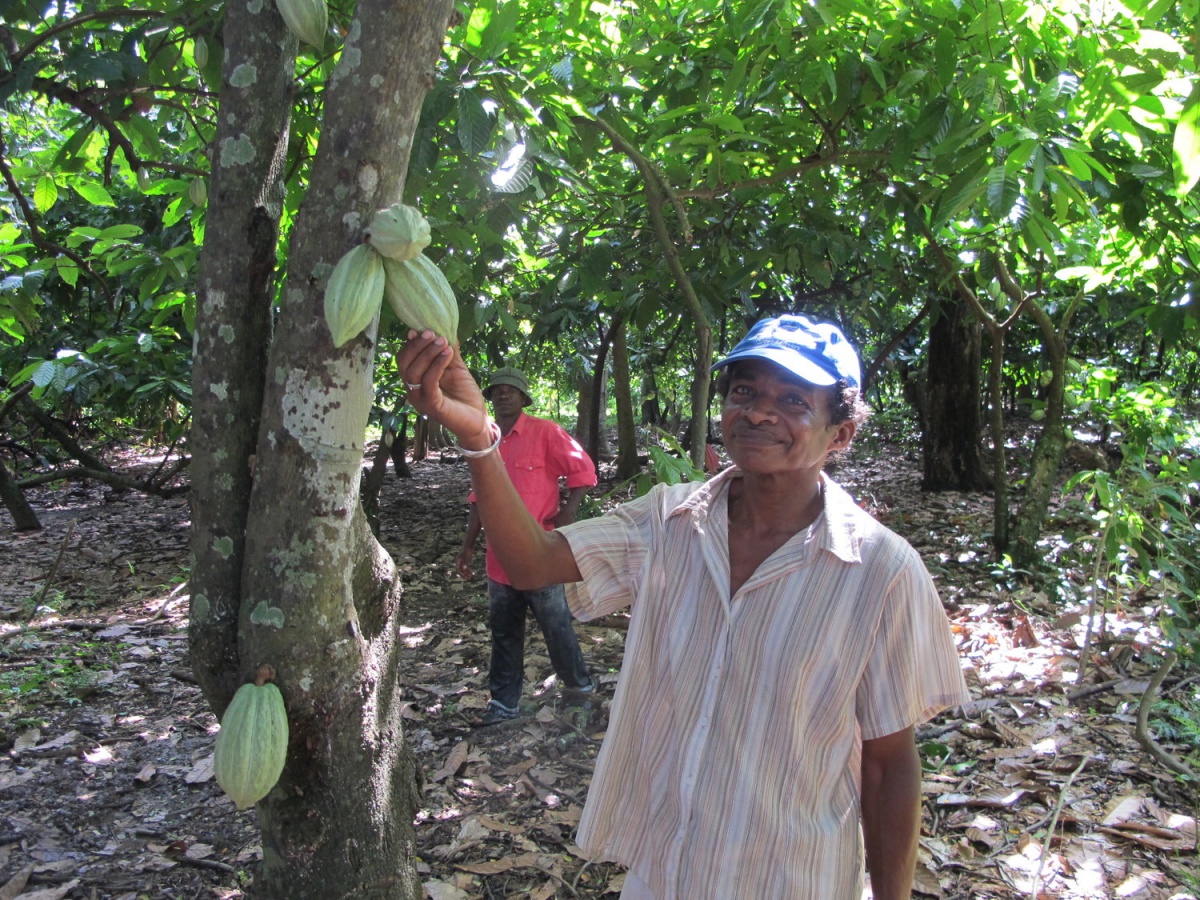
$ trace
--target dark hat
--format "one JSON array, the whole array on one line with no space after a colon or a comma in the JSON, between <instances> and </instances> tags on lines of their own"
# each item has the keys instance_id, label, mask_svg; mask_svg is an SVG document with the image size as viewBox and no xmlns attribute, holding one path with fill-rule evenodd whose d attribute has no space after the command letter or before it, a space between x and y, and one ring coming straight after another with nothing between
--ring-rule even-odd
<instances>
[{"instance_id":1,"label":"dark hat","mask_svg":"<svg viewBox=\"0 0 1200 900\"><path fill-rule=\"evenodd\" d=\"M860 388L862 377L858 355L839 328L831 323L818 323L802 315L788 314L758 321L727 356L712 367L713 372L738 360L752 358L764 359L777 364L808 383L820 386L831 386L843 378L851 387Z\"/></svg>"},{"instance_id":2,"label":"dark hat","mask_svg":"<svg viewBox=\"0 0 1200 900\"><path fill-rule=\"evenodd\" d=\"M523 406L527 406L533 403L526 377L522 371L513 367L503 367L493 372L487 386L483 391L484 398L490 400L490 395L493 388L500 385L507 385L518 389L524 396Z\"/></svg>"}]
</instances>

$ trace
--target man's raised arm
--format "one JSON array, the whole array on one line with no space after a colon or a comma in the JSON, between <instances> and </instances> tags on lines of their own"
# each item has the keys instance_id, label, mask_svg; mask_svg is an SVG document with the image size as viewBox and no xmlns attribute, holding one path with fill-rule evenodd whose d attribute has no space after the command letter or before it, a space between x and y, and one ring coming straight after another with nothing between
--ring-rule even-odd
<instances>
[{"instance_id":1,"label":"man's raised arm","mask_svg":"<svg viewBox=\"0 0 1200 900\"><path fill-rule=\"evenodd\" d=\"M468 460L477 507L489 543L517 589L528 590L551 584L579 581L581 576L566 539L555 532L546 532L530 514L512 484L498 450L500 431L487 414L485 399L456 347L430 331L410 333L396 360L408 392L408 401L416 410L456 434L459 448Z\"/></svg>"}]
</instances>

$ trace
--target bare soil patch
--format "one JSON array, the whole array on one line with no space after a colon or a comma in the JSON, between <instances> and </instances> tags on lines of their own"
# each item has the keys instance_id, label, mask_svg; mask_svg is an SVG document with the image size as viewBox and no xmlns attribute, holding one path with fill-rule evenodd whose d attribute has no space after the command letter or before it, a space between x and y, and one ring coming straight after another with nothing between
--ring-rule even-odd
<instances>
[{"instance_id":1,"label":"bare soil patch","mask_svg":"<svg viewBox=\"0 0 1200 900\"><path fill-rule=\"evenodd\" d=\"M259 851L254 810L238 813L210 777L215 722L192 682L186 659L187 500L156 499L90 482L30 492L44 531L18 535L5 517L0 528L0 896L38 898L234 898L251 895ZM1094 655L1088 694L1071 699L1083 626L1078 611L1054 608L1036 594L1002 594L989 573L990 497L919 492L915 462L893 447L882 458L848 464L838 477L869 508L918 547L938 580L977 702L922 727L926 797L918 896L937 898L1108 898L1196 900L1195 795L1155 763L1135 741L1131 723L1149 675L1141 633L1147 624L1118 611ZM530 631L525 714L513 724L475 730L470 723L486 702L487 635L483 584L463 582L452 573L466 518L466 471L460 462L434 457L414 465L411 480L388 474L382 496L380 537L402 570L406 592L401 627L410 649L397 676L406 687L411 742L426 773L426 803L416 819L423 876L431 898L600 898L620 893L621 868L580 858L572 839L604 728L624 645L624 617L577 625L585 653L600 675L600 695L591 707L571 706L558 690L536 626ZM1165 690L1195 690L1178 677Z\"/></svg>"}]
</instances>

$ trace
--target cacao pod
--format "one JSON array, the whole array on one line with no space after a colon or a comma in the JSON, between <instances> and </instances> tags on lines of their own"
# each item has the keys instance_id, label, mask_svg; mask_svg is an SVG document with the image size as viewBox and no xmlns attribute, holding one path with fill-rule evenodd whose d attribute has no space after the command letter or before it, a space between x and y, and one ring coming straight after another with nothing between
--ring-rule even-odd
<instances>
[{"instance_id":1,"label":"cacao pod","mask_svg":"<svg viewBox=\"0 0 1200 900\"><path fill-rule=\"evenodd\" d=\"M328 25L328 12L325 0L276 0L277 7L288 28L302 41L319 49L323 47Z\"/></svg>"},{"instance_id":2,"label":"cacao pod","mask_svg":"<svg viewBox=\"0 0 1200 900\"><path fill-rule=\"evenodd\" d=\"M431 240L430 225L421 213L413 207L398 203L376 212L367 229L368 239L371 245L386 258L399 261L411 259L421 253Z\"/></svg>"},{"instance_id":3,"label":"cacao pod","mask_svg":"<svg viewBox=\"0 0 1200 900\"><path fill-rule=\"evenodd\" d=\"M206 205L207 197L207 191L205 179L197 177L190 183L188 192L189 198L195 207L202 208Z\"/></svg>"},{"instance_id":4,"label":"cacao pod","mask_svg":"<svg viewBox=\"0 0 1200 900\"><path fill-rule=\"evenodd\" d=\"M203 36L196 36L193 41L193 58L197 69L202 69L207 65L208 59L208 48L206 40Z\"/></svg>"},{"instance_id":5,"label":"cacao pod","mask_svg":"<svg viewBox=\"0 0 1200 900\"><path fill-rule=\"evenodd\" d=\"M151 183L149 174L145 168L139 167L137 170L136 178L139 189L145 192L150 187Z\"/></svg>"},{"instance_id":6,"label":"cacao pod","mask_svg":"<svg viewBox=\"0 0 1200 900\"><path fill-rule=\"evenodd\" d=\"M235 694L222 719L214 750L214 771L217 782L240 810L256 803L268 794L278 781L285 764L289 732L285 704L277 686L269 682L261 685L252 683L242 685Z\"/></svg>"},{"instance_id":7,"label":"cacao pod","mask_svg":"<svg viewBox=\"0 0 1200 900\"><path fill-rule=\"evenodd\" d=\"M333 338L334 347L339 347L362 332L371 322L380 309L384 293L385 276L382 257L367 244L358 244L340 259L330 276L325 290L324 305L325 318Z\"/></svg>"},{"instance_id":8,"label":"cacao pod","mask_svg":"<svg viewBox=\"0 0 1200 900\"><path fill-rule=\"evenodd\" d=\"M430 330L453 343L457 340L459 310L452 288L438 266L424 254L419 254L411 259L400 261L384 258L383 263L386 274L385 295L397 317L415 331Z\"/></svg>"}]
</instances>

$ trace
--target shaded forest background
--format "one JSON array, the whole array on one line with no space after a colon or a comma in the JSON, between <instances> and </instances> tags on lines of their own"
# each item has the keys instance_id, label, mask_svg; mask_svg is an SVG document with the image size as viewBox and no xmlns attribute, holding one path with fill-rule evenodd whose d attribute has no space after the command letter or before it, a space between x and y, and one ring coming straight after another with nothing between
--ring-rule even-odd
<instances>
[{"instance_id":1,"label":"shaded forest background","mask_svg":"<svg viewBox=\"0 0 1200 900\"><path fill-rule=\"evenodd\" d=\"M20 650L44 615L61 618L58 573L80 554L107 552L60 528L63 497L144 498L186 521L188 550L164 579L188 605L153 601L187 623L187 652L175 668L194 677L204 734L261 661L275 666L294 735L281 783L255 810L264 854L255 886L266 896L326 898L329 883L354 896L410 899L427 890L416 847L428 757L415 755L404 599L422 596L386 530L387 488L439 465L445 440L410 414L392 359L403 328L386 307L358 338L334 348L323 315L324 283L376 210L403 199L433 224L429 252L459 298L461 349L476 371L517 364L532 376L540 411L564 422L592 451L615 498L664 480L699 477L712 428L709 364L759 317L790 309L838 321L863 352L877 438L859 450L886 478L904 468L903 501L875 503L907 537L917 513L962 495L974 513L940 553L970 568L976 591L1008 609L990 647L1013 647L1071 619L1065 691L1106 691L1145 675L1136 706L1121 700L1096 720L1125 717L1139 749L1179 792L1194 792L1200 469L1197 417L1200 134L1200 2L884 4L853 0L655 3L363 0L328 4L322 26L298 39L273 3L246 5L161 1L51 6L0 0L0 489L11 565L22 566L8 603L7 736L18 753L43 745L27 701L41 689L46 650ZM1054 811L1027 829L1040 864L1061 831ZM996 729L1006 743L1034 752L1045 735ZM107 615L124 615L108 584L91 586ZM439 537L421 564L433 565L452 537ZM86 672L127 664L87 655Z\"/></svg>"},{"instance_id":2,"label":"shaded forest background","mask_svg":"<svg viewBox=\"0 0 1200 900\"><path fill-rule=\"evenodd\" d=\"M212 780L212 749L216 725L187 666L187 503L82 480L29 491L46 526L40 533L0 528L0 605L4 618L3 760L0 764L0 884L22 897L254 897L261 854L255 811L237 811ZM996 582L986 537L990 499L982 493L921 491L919 450L911 438L900 440L873 425L836 475L875 515L913 541L938 581L975 702L945 714L920 729L925 803L916 896L952 900L1015 900L1029 896L1174 900L1197 897L1195 791L1139 744L1136 720L1153 672L1154 596L1111 607L1091 645L1091 676L1078 685L1080 652L1087 638L1086 607L1059 602L1026 584L1010 588ZM598 703L581 711L562 697L537 629L530 632L524 717L512 726L475 730L470 723L486 703L487 634L484 585L458 580L452 569L466 522L467 471L455 455L433 451L400 478L389 464L380 491L379 535L404 574L402 681L408 738L425 775L415 834L424 895L439 900L493 897L602 898L619 894L622 869L582 859L572 841L621 662L627 621L624 614L576 626L590 664L601 673ZM1177 711L1190 706L1194 678L1171 672L1159 687L1151 729L1167 752L1185 757L1196 743ZM161 461L111 447L109 458L129 474L151 472ZM634 490L615 485L610 462L593 501L597 510ZM1060 528L1074 516L1065 505L1055 515Z\"/></svg>"}]
</instances>

